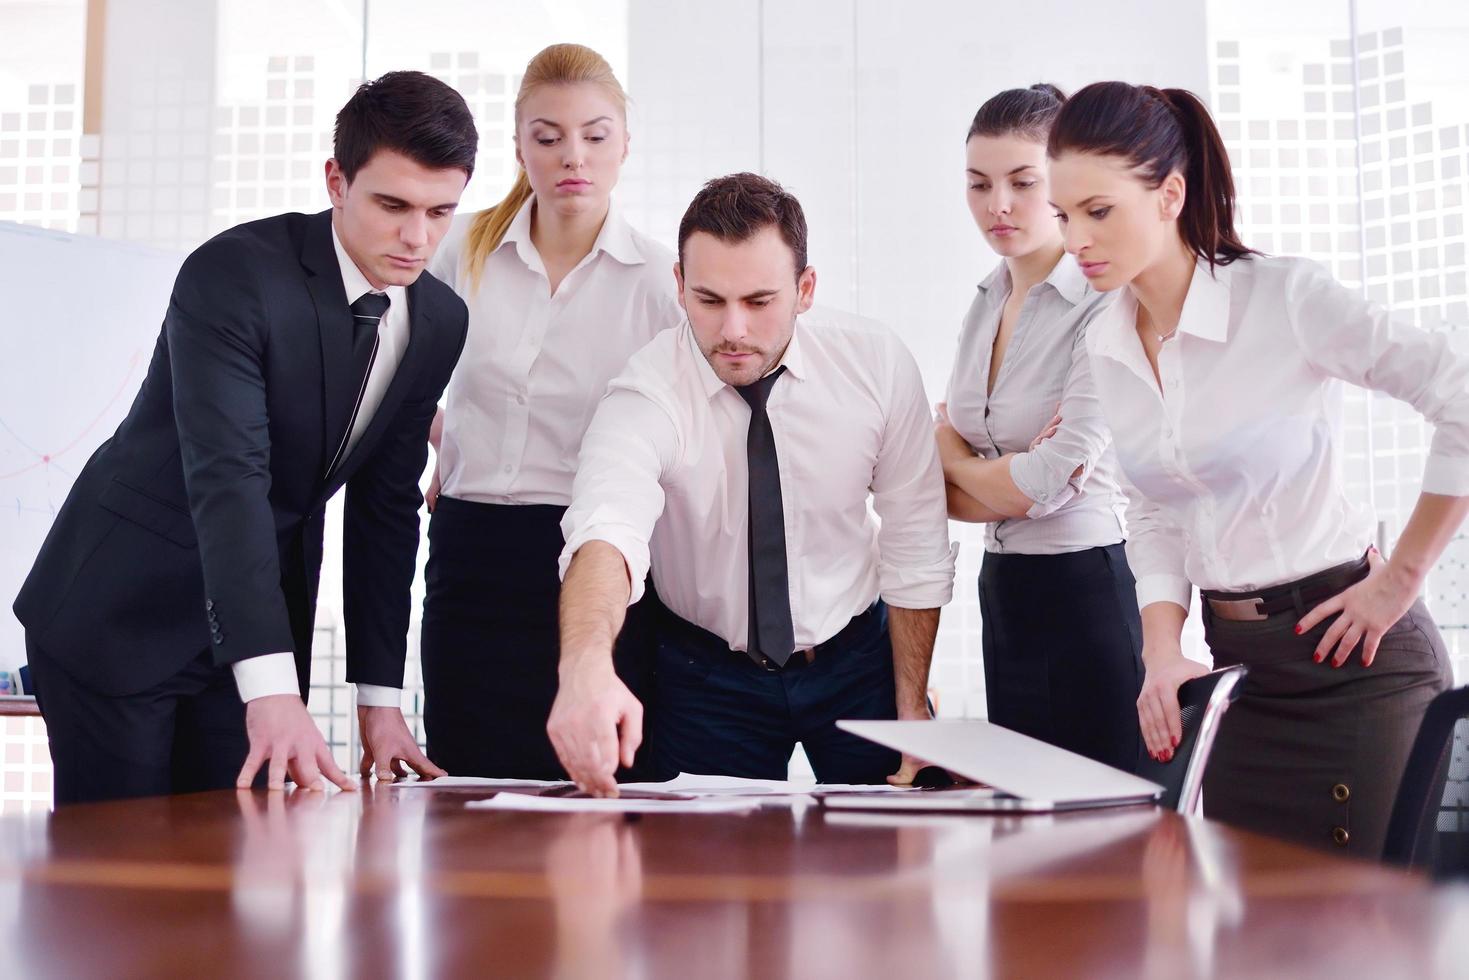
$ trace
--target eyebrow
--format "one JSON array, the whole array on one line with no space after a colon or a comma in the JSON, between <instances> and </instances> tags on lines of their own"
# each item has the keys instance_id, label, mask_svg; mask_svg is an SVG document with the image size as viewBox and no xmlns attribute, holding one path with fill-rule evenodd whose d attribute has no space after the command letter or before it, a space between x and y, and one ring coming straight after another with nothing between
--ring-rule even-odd
<instances>
[{"instance_id":1,"label":"eyebrow","mask_svg":"<svg viewBox=\"0 0 1469 980\"><path fill-rule=\"evenodd\" d=\"M410 208L414 206L409 202L386 193L375 192L373 196L375 200L381 203ZM453 209L457 207L457 202L448 202L430 206L425 210L434 210Z\"/></svg>"},{"instance_id":2,"label":"eyebrow","mask_svg":"<svg viewBox=\"0 0 1469 980\"><path fill-rule=\"evenodd\" d=\"M744 295L738 298L743 301L748 301L769 298L779 294L780 290L767 288ZM704 286L693 286L692 291L704 297L724 301L725 297Z\"/></svg>"},{"instance_id":3,"label":"eyebrow","mask_svg":"<svg viewBox=\"0 0 1469 980\"><path fill-rule=\"evenodd\" d=\"M1030 169L1034 169L1034 165L1027 164L1014 168L1007 173L1006 176L1012 176ZM967 172L982 177L988 177L985 173L974 168L966 168Z\"/></svg>"},{"instance_id":4,"label":"eyebrow","mask_svg":"<svg viewBox=\"0 0 1469 980\"><path fill-rule=\"evenodd\" d=\"M556 122L542 117L538 117L529 121L532 124L538 123L559 129L565 128ZM586 122L582 123L583 128L592 126L600 122L611 121L611 117L607 115L602 115Z\"/></svg>"},{"instance_id":5,"label":"eyebrow","mask_svg":"<svg viewBox=\"0 0 1469 980\"><path fill-rule=\"evenodd\" d=\"M1093 195L1080 202L1076 206L1077 209L1083 209L1100 198L1106 195ZM1062 207L1054 202L1048 201L1049 205L1058 209Z\"/></svg>"}]
</instances>

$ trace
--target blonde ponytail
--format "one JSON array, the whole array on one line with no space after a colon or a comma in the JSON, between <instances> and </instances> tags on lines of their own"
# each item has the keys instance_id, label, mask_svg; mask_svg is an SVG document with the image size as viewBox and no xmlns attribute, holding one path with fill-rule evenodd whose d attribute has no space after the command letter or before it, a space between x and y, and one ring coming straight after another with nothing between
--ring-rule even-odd
<instances>
[{"instance_id":1,"label":"blonde ponytail","mask_svg":"<svg viewBox=\"0 0 1469 980\"><path fill-rule=\"evenodd\" d=\"M575 44L556 44L543 49L527 65L516 99L517 140L521 110L525 101L534 90L545 85L591 83L601 85L622 110L625 120L627 96L610 66L602 56L590 48ZM532 194L532 189L523 168L518 171L513 187L498 204L477 214L469 230L464 262L473 286L477 288L487 259L500 245L511 223Z\"/></svg>"},{"instance_id":2,"label":"blonde ponytail","mask_svg":"<svg viewBox=\"0 0 1469 980\"><path fill-rule=\"evenodd\" d=\"M533 193L525 172L522 168L517 174L511 189L499 203L476 214L468 233L464 263L472 284L472 288L477 289L488 257L497 249L518 212Z\"/></svg>"}]
</instances>

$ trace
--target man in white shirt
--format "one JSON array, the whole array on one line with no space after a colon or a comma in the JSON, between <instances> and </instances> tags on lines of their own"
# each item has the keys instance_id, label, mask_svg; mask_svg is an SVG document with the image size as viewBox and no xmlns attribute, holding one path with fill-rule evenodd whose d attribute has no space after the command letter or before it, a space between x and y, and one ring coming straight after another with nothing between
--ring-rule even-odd
<instances>
[{"instance_id":1,"label":"man in white shirt","mask_svg":"<svg viewBox=\"0 0 1469 980\"><path fill-rule=\"evenodd\" d=\"M652 746L664 770L782 779L795 744L801 742L819 780L826 782L910 782L917 763L836 729L841 718L927 718L926 681L941 606L951 598L955 555L948 538L944 484L919 371L910 353L889 329L854 317L811 312L817 275L806 259L806 225L799 203L779 185L750 173L712 180L696 197L681 223L676 277L687 324L662 334L637 354L610 387L585 437L571 505L563 521L560 689L547 727L560 759L579 787L599 795L616 795L616 765L629 765L642 738L643 708L612 671L611 649L628 603L639 600L648 568L667 611L659 628Z\"/></svg>"}]
</instances>

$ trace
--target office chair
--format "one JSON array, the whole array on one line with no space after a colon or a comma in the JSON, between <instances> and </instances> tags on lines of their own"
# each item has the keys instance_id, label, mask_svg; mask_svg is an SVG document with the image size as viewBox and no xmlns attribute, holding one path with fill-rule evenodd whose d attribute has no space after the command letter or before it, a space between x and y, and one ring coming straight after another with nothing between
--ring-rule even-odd
<instances>
[{"instance_id":1,"label":"office chair","mask_svg":"<svg viewBox=\"0 0 1469 980\"><path fill-rule=\"evenodd\" d=\"M1435 878L1469 878L1469 687L1462 687L1439 694L1428 707L1411 750L1390 818L1383 854L1383 861L1430 872Z\"/></svg>"},{"instance_id":2,"label":"office chair","mask_svg":"<svg viewBox=\"0 0 1469 980\"><path fill-rule=\"evenodd\" d=\"M1159 762L1148 755L1145 748L1141 749L1136 774L1164 786L1164 792L1157 802L1159 806L1174 809L1185 816L1198 812L1204 771L1223 715L1240 694L1240 685L1247 672L1246 666L1238 665L1211 672L1185 682L1178 691L1182 728L1181 740L1169 762Z\"/></svg>"}]
</instances>

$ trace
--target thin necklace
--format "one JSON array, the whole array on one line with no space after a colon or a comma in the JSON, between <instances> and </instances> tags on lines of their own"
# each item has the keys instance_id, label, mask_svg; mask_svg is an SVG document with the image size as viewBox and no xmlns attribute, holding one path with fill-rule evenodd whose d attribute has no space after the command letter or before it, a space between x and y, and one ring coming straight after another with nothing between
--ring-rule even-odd
<instances>
[{"instance_id":1,"label":"thin necklace","mask_svg":"<svg viewBox=\"0 0 1469 980\"><path fill-rule=\"evenodd\" d=\"M1177 324L1169 331L1166 334L1160 333L1154 328L1151 318L1146 308L1139 304L1140 315L1145 322L1146 329L1155 336L1160 344L1165 342L1174 336L1177 332L1178 328Z\"/></svg>"}]
</instances>

